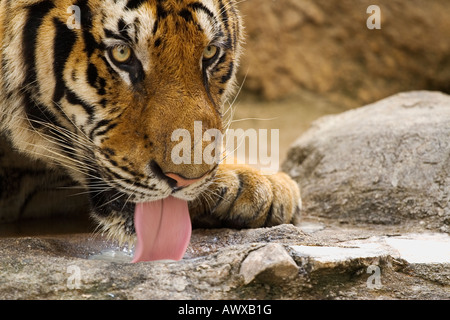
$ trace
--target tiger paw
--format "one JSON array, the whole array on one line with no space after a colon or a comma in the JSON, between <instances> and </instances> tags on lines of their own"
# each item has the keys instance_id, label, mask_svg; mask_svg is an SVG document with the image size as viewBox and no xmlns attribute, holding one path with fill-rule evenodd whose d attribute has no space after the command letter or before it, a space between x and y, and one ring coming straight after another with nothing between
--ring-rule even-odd
<instances>
[{"instance_id":1,"label":"tiger paw","mask_svg":"<svg viewBox=\"0 0 450 320\"><path fill-rule=\"evenodd\" d=\"M198 227L216 227L249 228L266 227L288 223L296 224L300 218L301 204L300 191L298 185L287 175L281 172L271 175L264 175L260 171L246 166L230 165L221 165L211 185L195 200L190 203L190 211L193 224Z\"/></svg>"}]
</instances>

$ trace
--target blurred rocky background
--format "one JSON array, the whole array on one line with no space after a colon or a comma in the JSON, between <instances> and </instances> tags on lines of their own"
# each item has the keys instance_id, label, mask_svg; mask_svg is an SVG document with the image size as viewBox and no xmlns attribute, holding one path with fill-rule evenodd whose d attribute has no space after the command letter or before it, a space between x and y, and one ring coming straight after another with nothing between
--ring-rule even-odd
<instances>
[{"instance_id":1,"label":"blurred rocky background","mask_svg":"<svg viewBox=\"0 0 450 320\"><path fill-rule=\"evenodd\" d=\"M386 97L399 92L420 89L450 92L450 2L446 0L342 0L338 1L318 0L246 0L239 3L246 25L246 47L240 71L240 80L246 79L243 88L243 93L250 93L264 100L276 101L281 99L301 97L306 94L316 94L343 109L357 107ZM366 10L371 5L379 6L381 13L381 29L368 29L366 23L372 14Z\"/></svg>"}]
</instances>

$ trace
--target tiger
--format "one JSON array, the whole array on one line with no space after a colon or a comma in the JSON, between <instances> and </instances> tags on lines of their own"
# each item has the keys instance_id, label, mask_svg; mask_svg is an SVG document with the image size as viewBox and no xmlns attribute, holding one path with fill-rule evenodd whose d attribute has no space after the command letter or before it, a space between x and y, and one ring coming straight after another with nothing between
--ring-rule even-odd
<instances>
[{"instance_id":1,"label":"tiger","mask_svg":"<svg viewBox=\"0 0 450 320\"><path fill-rule=\"evenodd\" d=\"M287 174L280 172L269 175L246 164L198 161L178 162L173 159L173 149L180 141L172 139L174 131L181 129L191 135L190 150L205 151L208 142L194 138L194 122L201 122L203 132L213 129L223 132L227 129L224 113L235 95L237 84L236 76L244 43L244 26L235 0L0 0L0 222L74 214L86 209L101 232L122 243L136 243L135 262L162 259L181 260L185 251L193 228L259 228L299 222L302 202L299 187Z\"/></svg>"}]
</instances>

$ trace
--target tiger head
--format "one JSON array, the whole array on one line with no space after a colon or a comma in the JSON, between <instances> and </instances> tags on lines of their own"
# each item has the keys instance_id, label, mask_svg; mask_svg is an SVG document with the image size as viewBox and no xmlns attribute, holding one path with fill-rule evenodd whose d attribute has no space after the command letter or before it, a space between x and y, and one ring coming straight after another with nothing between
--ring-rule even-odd
<instances>
[{"instance_id":1,"label":"tiger head","mask_svg":"<svg viewBox=\"0 0 450 320\"><path fill-rule=\"evenodd\" d=\"M8 130L12 131L26 126L32 130L24 130L14 136L29 142L23 149L37 157L64 167L71 176L88 190L94 216L115 237L125 237L134 233L133 214L136 204L166 198L170 196L188 201L198 196L215 174L217 164L194 161L195 148L208 146L206 142L195 138L194 123L201 122L203 132L209 129L223 130L222 119L223 107L232 93L241 49L242 33L241 23L234 0L109 0L45 1L13 5L10 14L14 16L14 6L26 6L25 14L15 19L22 29L9 31L23 41L22 52L4 49L2 53L6 66L23 70L15 81L21 89L15 92L11 85L11 95L25 105L24 112ZM191 161L180 163L173 161L173 149L180 142L172 137L177 129L190 134ZM13 60L18 54L25 58L21 66ZM16 145L24 144L16 140Z\"/></svg>"}]
</instances>

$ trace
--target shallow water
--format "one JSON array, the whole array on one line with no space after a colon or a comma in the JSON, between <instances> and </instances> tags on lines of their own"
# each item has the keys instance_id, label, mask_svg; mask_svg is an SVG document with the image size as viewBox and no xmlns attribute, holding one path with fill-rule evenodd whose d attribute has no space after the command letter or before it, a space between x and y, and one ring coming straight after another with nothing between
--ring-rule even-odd
<instances>
[{"instance_id":1,"label":"shallow water","mask_svg":"<svg viewBox=\"0 0 450 320\"><path fill-rule=\"evenodd\" d=\"M90 260L97 260L110 262L123 263L129 263L132 261L134 252L131 250L116 248L117 249L112 248L110 249L106 249L101 251L100 253L92 254L87 258Z\"/></svg>"}]
</instances>

